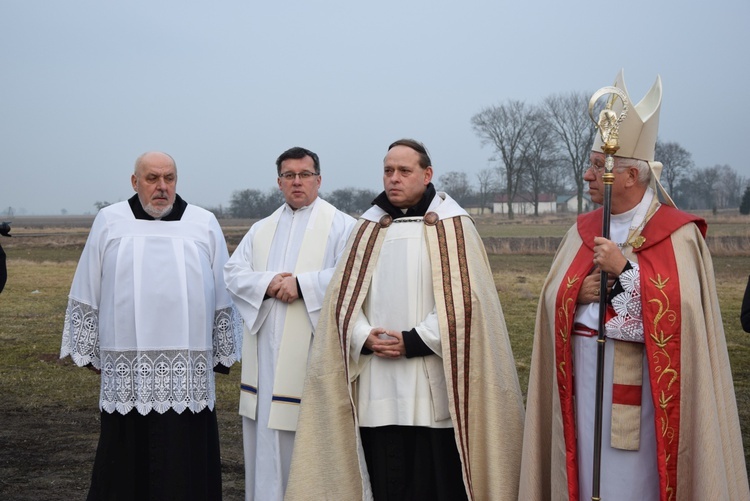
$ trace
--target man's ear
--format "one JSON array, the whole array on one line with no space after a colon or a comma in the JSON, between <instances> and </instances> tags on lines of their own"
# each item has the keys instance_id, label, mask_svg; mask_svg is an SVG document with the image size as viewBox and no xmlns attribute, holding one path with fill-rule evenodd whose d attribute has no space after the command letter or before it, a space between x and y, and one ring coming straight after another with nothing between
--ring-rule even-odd
<instances>
[{"instance_id":1,"label":"man's ear","mask_svg":"<svg viewBox=\"0 0 750 501\"><path fill-rule=\"evenodd\" d=\"M627 176L626 185L628 186L632 186L638 183L639 173L639 169L636 167L629 167L626 172L627 172Z\"/></svg>"},{"instance_id":2,"label":"man's ear","mask_svg":"<svg viewBox=\"0 0 750 501\"><path fill-rule=\"evenodd\" d=\"M431 166L428 166L425 170L424 174L425 176L425 180L424 184L425 186L429 184L430 183L433 176L433 170Z\"/></svg>"}]
</instances>

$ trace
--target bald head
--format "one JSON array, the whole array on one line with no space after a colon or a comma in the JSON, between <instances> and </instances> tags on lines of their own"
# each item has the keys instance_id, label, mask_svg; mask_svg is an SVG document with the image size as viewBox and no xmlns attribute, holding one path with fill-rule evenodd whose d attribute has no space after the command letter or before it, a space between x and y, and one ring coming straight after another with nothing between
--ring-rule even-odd
<instances>
[{"instance_id":1,"label":"bald head","mask_svg":"<svg viewBox=\"0 0 750 501\"><path fill-rule=\"evenodd\" d=\"M168 154L158 151L150 151L142 154L136 159L135 163L134 174L138 175L140 169L145 164L149 164L157 162L166 165L168 162L173 168L176 174L176 164L173 158Z\"/></svg>"},{"instance_id":2,"label":"bald head","mask_svg":"<svg viewBox=\"0 0 750 501\"><path fill-rule=\"evenodd\" d=\"M177 172L175 160L168 154L161 152L146 152L136 159L134 172L131 178L132 188L137 192L141 205L147 213L158 220L171 212L174 203L176 192Z\"/></svg>"}]
</instances>

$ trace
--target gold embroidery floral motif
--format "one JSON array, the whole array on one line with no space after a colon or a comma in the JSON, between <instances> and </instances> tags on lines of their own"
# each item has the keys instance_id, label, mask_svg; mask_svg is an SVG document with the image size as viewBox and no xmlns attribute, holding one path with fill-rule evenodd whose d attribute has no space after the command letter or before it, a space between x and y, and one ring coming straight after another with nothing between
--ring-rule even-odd
<instances>
[{"instance_id":1,"label":"gold embroidery floral motif","mask_svg":"<svg viewBox=\"0 0 750 501\"><path fill-rule=\"evenodd\" d=\"M567 348L570 340L571 311L575 306L575 300L571 297L567 297L580 278L576 275L566 278L565 289L561 306L558 311L561 327L558 333L562 341L563 347L561 354L563 358L558 364L558 369L563 376L563 380L567 381L567 375L566 368L568 364L567 356L569 352ZM567 386L563 384L563 389L567 390Z\"/></svg>"},{"instance_id":2,"label":"gold embroidery floral motif","mask_svg":"<svg viewBox=\"0 0 750 501\"><path fill-rule=\"evenodd\" d=\"M670 353L667 349L674 342L674 336L665 334L664 326L669 332L677 319L677 312L672 309L670 302L669 295L665 290L669 282L669 277L664 278L658 273L655 278L648 279L662 297L652 298L648 302L658 306L657 312L654 316L650 337L653 341L656 348L652 355L653 369L657 375L656 382L660 389L658 403L659 419L661 426L661 432L666 444L671 444L675 438L676 432L674 426L670 421L670 409L679 403L677 397L679 374L675 367ZM671 484L670 475L666 475L666 490L670 500L674 494L674 488ZM666 464L669 465L671 458L671 454L666 454L665 459Z\"/></svg>"}]
</instances>

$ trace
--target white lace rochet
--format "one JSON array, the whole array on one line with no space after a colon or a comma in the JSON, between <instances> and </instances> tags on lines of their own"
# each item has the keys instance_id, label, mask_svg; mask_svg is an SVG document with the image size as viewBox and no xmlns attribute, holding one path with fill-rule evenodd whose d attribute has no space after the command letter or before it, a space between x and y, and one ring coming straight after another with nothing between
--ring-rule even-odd
<instances>
[{"instance_id":1,"label":"white lace rochet","mask_svg":"<svg viewBox=\"0 0 750 501\"><path fill-rule=\"evenodd\" d=\"M625 290L613 298L611 303L617 315L608 321L605 326L607 337L624 341L635 342L644 342L644 332L642 318L642 313L640 279L639 268L637 264L631 262L632 268L622 273L619 277L620 282Z\"/></svg>"},{"instance_id":2,"label":"white lace rochet","mask_svg":"<svg viewBox=\"0 0 750 501\"><path fill-rule=\"evenodd\" d=\"M236 334L242 332L241 320L233 306L215 311L213 334L213 352L184 349L152 351L99 351L98 334L98 311L89 305L70 298L65 318L61 356L70 355L76 364L83 366L89 364L101 370L100 408L108 413L118 412L124 415L135 407L142 416L153 410L161 414L171 408L181 414L186 408L196 413L207 407L213 409L215 400L213 367L219 363L228 367L236 361L240 341Z\"/></svg>"}]
</instances>

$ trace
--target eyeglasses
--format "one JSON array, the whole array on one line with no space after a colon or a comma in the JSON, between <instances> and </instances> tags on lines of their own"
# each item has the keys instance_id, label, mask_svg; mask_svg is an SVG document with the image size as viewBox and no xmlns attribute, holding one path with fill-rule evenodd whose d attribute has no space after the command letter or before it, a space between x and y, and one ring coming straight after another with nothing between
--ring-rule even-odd
<instances>
[{"instance_id":1,"label":"eyeglasses","mask_svg":"<svg viewBox=\"0 0 750 501\"><path fill-rule=\"evenodd\" d=\"M606 170L605 165L603 164L590 163L588 169L592 170L598 175L602 175ZM618 165L616 161L613 169L613 173L615 171L619 172L628 167L621 165Z\"/></svg>"},{"instance_id":2,"label":"eyeglasses","mask_svg":"<svg viewBox=\"0 0 750 501\"><path fill-rule=\"evenodd\" d=\"M302 180L306 180L314 176L318 175L317 173L308 171L303 171L298 173L290 172L281 173L278 178L282 178L287 181L293 181L297 176Z\"/></svg>"},{"instance_id":3,"label":"eyeglasses","mask_svg":"<svg viewBox=\"0 0 750 501\"><path fill-rule=\"evenodd\" d=\"M588 170L592 170L597 174L601 175L605 171L605 167L604 164L598 165L594 163L590 163L588 169Z\"/></svg>"}]
</instances>

